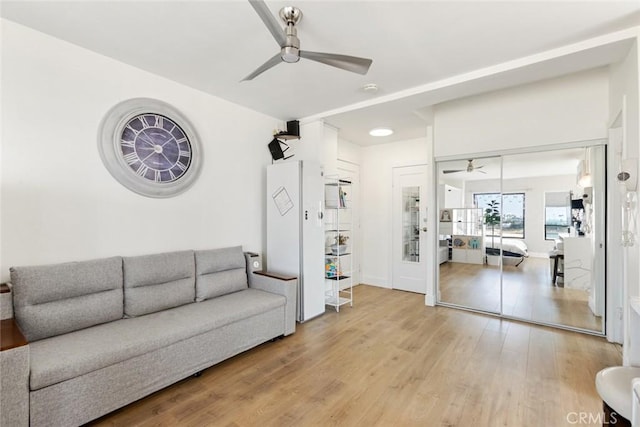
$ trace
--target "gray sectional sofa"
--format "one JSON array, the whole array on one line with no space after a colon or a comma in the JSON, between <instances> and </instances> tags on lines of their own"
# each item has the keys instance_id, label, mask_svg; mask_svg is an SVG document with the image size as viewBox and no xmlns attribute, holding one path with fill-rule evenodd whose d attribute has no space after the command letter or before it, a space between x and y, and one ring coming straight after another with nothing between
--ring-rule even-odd
<instances>
[{"instance_id":1,"label":"gray sectional sofa","mask_svg":"<svg viewBox=\"0 0 640 427\"><path fill-rule=\"evenodd\" d=\"M26 338L25 345L3 346L0 362L0 425L5 426L72 426L88 422L230 357L276 337L292 334L295 330L297 280L253 271L241 247L214 250L186 251L131 257L118 257L54 265L11 268L11 292L0 294L4 301L12 297L14 319L3 319L4 342L8 337L9 322L15 322Z\"/></svg>"}]
</instances>

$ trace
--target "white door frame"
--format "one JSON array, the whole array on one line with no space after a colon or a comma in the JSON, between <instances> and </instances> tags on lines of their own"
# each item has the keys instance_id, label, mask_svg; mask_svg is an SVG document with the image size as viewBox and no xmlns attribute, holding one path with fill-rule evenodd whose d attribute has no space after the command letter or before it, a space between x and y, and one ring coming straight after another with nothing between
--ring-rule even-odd
<instances>
[{"instance_id":1,"label":"white door frame","mask_svg":"<svg viewBox=\"0 0 640 427\"><path fill-rule=\"evenodd\" d=\"M606 282L605 333L609 341L623 344L623 349L630 347L628 328L629 308L627 301L629 293L627 273L628 265L627 250L620 245L620 237L622 233L621 208L622 204L622 196L617 187L617 180L615 176L622 158L626 157L625 106L626 100L623 98L621 107L608 129L607 166L607 225ZM628 352L623 351L623 364L628 362Z\"/></svg>"}]
</instances>

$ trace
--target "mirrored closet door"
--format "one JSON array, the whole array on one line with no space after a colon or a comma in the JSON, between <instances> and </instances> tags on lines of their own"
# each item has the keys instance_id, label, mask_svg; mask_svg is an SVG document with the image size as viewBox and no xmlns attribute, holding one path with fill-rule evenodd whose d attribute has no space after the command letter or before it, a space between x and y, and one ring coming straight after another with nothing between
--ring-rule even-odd
<instances>
[{"instance_id":1,"label":"mirrored closet door","mask_svg":"<svg viewBox=\"0 0 640 427\"><path fill-rule=\"evenodd\" d=\"M438 162L439 248L439 303L499 314L507 317L601 333L604 329L605 261L605 147L601 145L469 160Z\"/></svg>"}]
</instances>

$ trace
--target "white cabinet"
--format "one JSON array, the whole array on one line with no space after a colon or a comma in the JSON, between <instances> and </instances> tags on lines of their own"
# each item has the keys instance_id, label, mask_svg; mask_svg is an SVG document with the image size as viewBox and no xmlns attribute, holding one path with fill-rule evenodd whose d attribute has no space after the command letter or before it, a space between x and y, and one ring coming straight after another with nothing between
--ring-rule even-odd
<instances>
[{"instance_id":1,"label":"white cabinet","mask_svg":"<svg viewBox=\"0 0 640 427\"><path fill-rule=\"evenodd\" d=\"M340 306L347 304L353 306L353 256L352 249L354 243L350 242L352 235L352 212L350 199L351 195L351 180L346 178L327 178L325 185L325 210L324 214L325 226L325 253L324 257L325 267L324 277L325 283L325 304L332 307L339 311Z\"/></svg>"},{"instance_id":2,"label":"white cabinet","mask_svg":"<svg viewBox=\"0 0 640 427\"><path fill-rule=\"evenodd\" d=\"M571 236L567 234L560 233L558 248L562 250L564 258L563 266L564 280L564 288L578 289L591 292L592 288L592 266L593 258L591 237L587 236Z\"/></svg>"},{"instance_id":3,"label":"white cabinet","mask_svg":"<svg viewBox=\"0 0 640 427\"><path fill-rule=\"evenodd\" d=\"M324 313L325 309L322 275L323 269L322 259L324 234L322 217L323 203L323 186L324 180L320 166L314 162L287 161L267 166L267 192L266 199L267 227L267 241L266 264L270 271L298 277L298 293L297 316L298 321L303 322Z\"/></svg>"}]
</instances>

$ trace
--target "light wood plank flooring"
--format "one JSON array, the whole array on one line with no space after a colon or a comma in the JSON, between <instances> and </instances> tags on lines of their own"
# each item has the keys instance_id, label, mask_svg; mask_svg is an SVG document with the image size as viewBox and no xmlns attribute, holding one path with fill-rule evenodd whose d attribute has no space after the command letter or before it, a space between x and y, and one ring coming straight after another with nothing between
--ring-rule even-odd
<instances>
[{"instance_id":1,"label":"light wood plank flooring","mask_svg":"<svg viewBox=\"0 0 640 427\"><path fill-rule=\"evenodd\" d=\"M597 416L602 406L594 387L594 375L603 367L621 364L620 349L601 338L510 321L444 307L425 307L423 295L361 285L354 289L355 305L338 313L329 309L325 315L298 326L296 334L274 342L269 342L204 371L201 377L187 379L98 420L94 424L100 426L477 426L571 426L571 413L588 412Z\"/></svg>"},{"instance_id":2,"label":"light wood plank flooring","mask_svg":"<svg viewBox=\"0 0 640 427\"><path fill-rule=\"evenodd\" d=\"M602 318L594 316L588 306L588 294L584 291L553 286L551 282L548 259L530 257L519 266L505 266L502 280L504 285L503 304L504 314L530 320L564 325L601 332L602 330ZM500 267L448 262L440 265L440 289L442 301L470 307L491 312L500 312Z\"/></svg>"}]
</instances>

